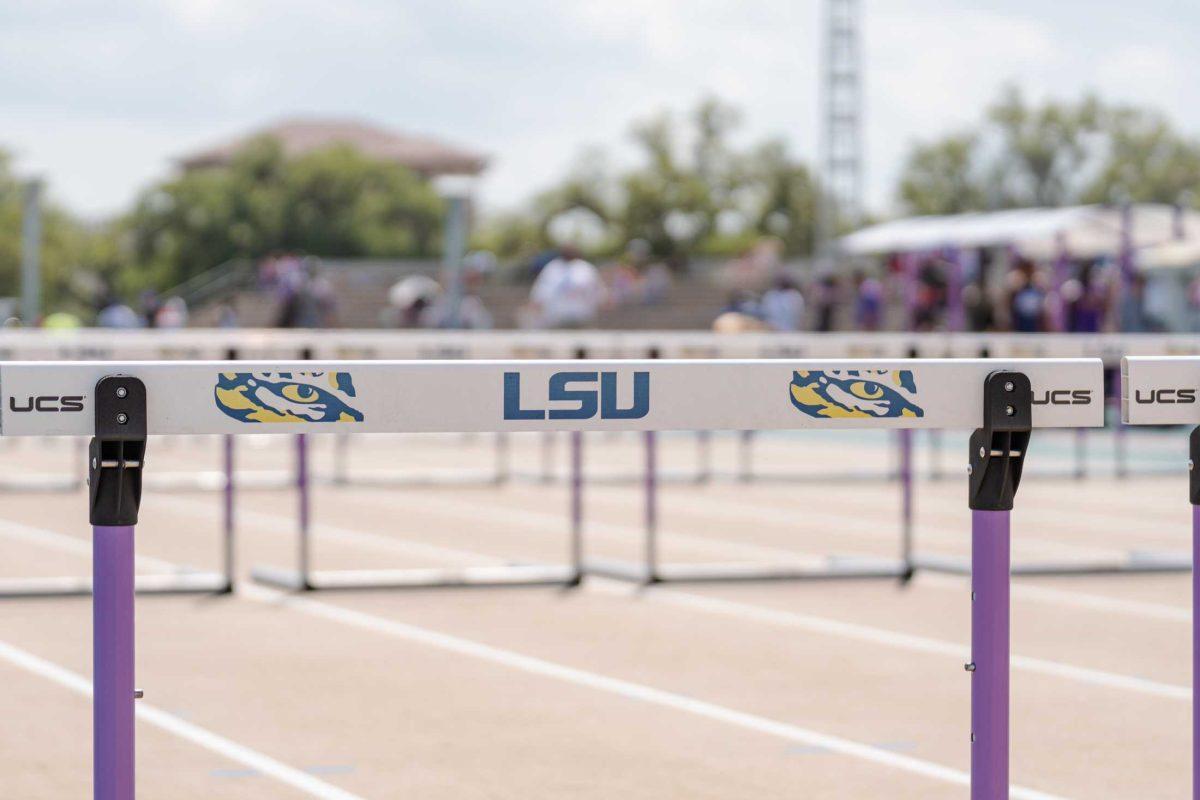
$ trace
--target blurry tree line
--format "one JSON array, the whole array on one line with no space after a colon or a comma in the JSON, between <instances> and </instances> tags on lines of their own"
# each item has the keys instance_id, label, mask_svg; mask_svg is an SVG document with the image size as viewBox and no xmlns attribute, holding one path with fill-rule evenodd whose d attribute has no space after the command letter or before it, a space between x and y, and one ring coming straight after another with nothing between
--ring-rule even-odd
<instances>
[{"instance_id":1,"label":"blurry tree line","mask_svg":"<svg viewBox=\"0 0 1200 800\"><path fill-rule=\"evenodd\" d=\"M899 181L898 200L908 214L945 214L1008 208L1120 202L1195 203L1200 185L1200 140L1180 134L1165 117L1156 111L1123 105L1107 105L1092 95L1075 102L1049 101L1031 104L1016 88L1009 88L989 107L978 125L912 147Z\"/></svg>"},{"instance_id":2,"label":"blurry tree line","mask_svg":"<svg viewBox=\"0 0 1200 800\"><path fill-rule=\"evenodd\" d=\"M819 188L811 168L790 155L782 138L739 148L733 139L742 117L736 108L711 97L683 116L668 111L634 124L628 136L638 159L634 167L615 169L604 150L592 149L583 154L563 181L539 193L525 209L487 220L476 242L507 260L554 245L579 228L589 241L577 242L595 253L615 253L635 238L647 242L655 255L668 259L700 254L727 254L739 251L764 236L777 237L791 254L809 253L813 249Z\"/></svg>"},{"instance_id":3,"label":"blurry tree line","mask_svg":"<svg viewBox=\"0 0 1200 800\"><path fill-rule=\"evenodd\" d=\"M241 151L229 167L189 171L143 191L129 212L101 225L86 225L53 203L43 204L43 267L46 309L85 310L107 291L131 297L144 288L169 289L207 270L237 258L257 259L277 251L343 257L431 257L437 254L444 203L428 182L401 166L371 159L348 147L335 147L287 159L276 141L263 138ZM6 158L0 152L0 296L18 293L23 188L13 177Z\"/></svg>"},{"instance_id":4,"label":"blurry tree line","mask_svg":"<svg viewBox=\"0 0 1200 800\"><path fill-rule=\"evenodd\" d=\"M429 182L398 165L374 160L343 146L288 159L274 140L262 139L243 150L229 167L183 172L145 190L128 212L103 224L87 224L52 202L45 204L43 242L46 308L84 308L104 286L130 297L143 288L167 289L233 258L256 259L278 251L333 257L436 257L440 251L443 202ZM503 261L517 261L586 232L591 255L617 254L630 240L643 239L658 258L674 259L739 252L766 235L779 239L790 257L812 253L820 188L812 169L789 153L781 138L738 145L739 111L712 97L686 113L664 112L633 124L629 134L636 160L620 167L601 149L586 150L564 177L521 208L477 221L473 246L494 251ZM1015 89L1006 89L976 125L912 147L896 184L898 210L908 214L952 213L1013 207L1115 202L1195 202L1200 181L1200 140L1184 135L1154 110L1105 103L1090 95L1076 101L1031 102ZM0 296L18 292L22 190L6 156L0 151Z\"/></svg>"}]
</instances>

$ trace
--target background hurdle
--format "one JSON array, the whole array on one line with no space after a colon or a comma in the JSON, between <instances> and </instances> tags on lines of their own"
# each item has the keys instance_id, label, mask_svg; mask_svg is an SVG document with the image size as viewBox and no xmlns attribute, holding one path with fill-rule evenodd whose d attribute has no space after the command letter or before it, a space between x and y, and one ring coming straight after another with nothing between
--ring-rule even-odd
<instances>
[{"instance_id":1,"label":"background hurdle","mask_svg":"<svg viewBox=\"0 0 1200 800\"><path fill-rule=\"evenodd\" d=\"M1196 407L1196 399L1200 392L1200 357L1170 357L1148 358L1129 357L1122 360L1120 401L1123 421L1130 425L1200 424L1200 411ZM1196 691L1196 679L1200 672L1200 554L1200 427L1194 427L1189 437L1187 463L1189 475L1188 495L1191 506L1192 536L1191 570L1192 574L1192 710L1193 798L1200 797L1200 699Z\"/></svg>"}]
</instances>

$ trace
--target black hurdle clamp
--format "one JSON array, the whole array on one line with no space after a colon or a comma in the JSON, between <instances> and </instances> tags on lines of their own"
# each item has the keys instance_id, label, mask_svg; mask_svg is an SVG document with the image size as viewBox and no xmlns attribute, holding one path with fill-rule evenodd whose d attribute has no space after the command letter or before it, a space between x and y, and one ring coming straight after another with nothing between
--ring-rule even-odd
<instances>
[{"instance_id":1,"label":"black hurdle clamp","mask_svg":"<svg viewBox=\"0 0 1200 800\"><path fill-rule=\"evenodd\" d=\"M104 377L97 382L94 395L95 411L95 434L89 448L90 521L93 526L128 526L137 524L142 491L142 475L147 436L146 389L142 380L129 376L113 375Z\"/></svg>"},{"instance_id":2,"label":"black hurdle clamp","mask_svg":"<svg viewBox=\"0 0 1200 800\"><path fill-rule=\"evenodd\" d=\"M970 437L969 482L969 507L974 510L1012 510L1032 432L1032 388L1028 376L1021 372L997 371L989 374L984 380L983 427L975 430Z\"/></svg>"}]
</instances>

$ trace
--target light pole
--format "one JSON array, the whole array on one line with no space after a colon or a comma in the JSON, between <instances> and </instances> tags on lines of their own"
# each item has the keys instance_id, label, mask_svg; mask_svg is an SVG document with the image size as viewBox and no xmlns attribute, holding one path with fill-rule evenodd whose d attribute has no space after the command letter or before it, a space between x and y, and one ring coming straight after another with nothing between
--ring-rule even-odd
<instances>
[{"instance_id":1,"label":"light pole","mask_svg":"<svg viewBox=\"0 0 1200 800\"><path fill-rule=\"evenodd\" d=\"M473 181L469 176L444 176L437 184L438 191L448 204L445 222L443 260L447 274L448 315L444 324L446 328L461 328L461 306L464 294L463 277L463 262L465 257L469 226L468 217L470 199Z\"/></svg>"},{"instance_id":2,"label":"light pole","mask_svg":"<svg viewBox=\"0 0 1200 800\"><path fill-rule=\"evenodd\" d=\"M24 187L22 230L21 289L21 300L20 313L23 325L35 326L41 311L41 267L40 263L41 247L41 197L43 185L41 179L36 178L28 181Z\"/></svg>"}]
</instances>

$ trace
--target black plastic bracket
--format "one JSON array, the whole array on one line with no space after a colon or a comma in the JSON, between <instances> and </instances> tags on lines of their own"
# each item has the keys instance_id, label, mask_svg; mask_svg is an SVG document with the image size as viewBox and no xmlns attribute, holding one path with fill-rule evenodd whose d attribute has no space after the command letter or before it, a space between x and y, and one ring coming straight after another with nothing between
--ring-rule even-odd
<instances>
[{"instance_id":1,"label":"black plastic bracket","mask_svg":"<svg viewBox=\"0 0 1200 800\"><path fill-rule=\"evenodd\" d=\"M1191 505L1200 505L1200 457L1200 427L1196 427L1191 433L1189 439L1189 459L1188 463L1189 473L1189 492Z\"/></svg>"},{"instance_id":2,"label":"black plastic bracket","mask_svg":"<svg viewBox=\"0 0 1200 800\"><path fill-rule=\"evenodd\" d=\"M147 435L146 390L142 380L129 376L114 375L102 378L95 386L95 433L89 449L90 524L104 526L129 526L137 523L142 491L142 477Z\"/></svg>"},{"instance_id":3,"label":"black plastic bracket","mask_svg":"<svg viewBox=\"0 0 1200 800\"><path fill-rule=\"evenodd\" d=\"M969 478L969 507L974 510L1012 510L1032 430L1032 391L1029 378L1021 372L997 371L989 374L984 381L983 427L975 430L970 437Z\"/></svg>"}]
</instances>

